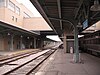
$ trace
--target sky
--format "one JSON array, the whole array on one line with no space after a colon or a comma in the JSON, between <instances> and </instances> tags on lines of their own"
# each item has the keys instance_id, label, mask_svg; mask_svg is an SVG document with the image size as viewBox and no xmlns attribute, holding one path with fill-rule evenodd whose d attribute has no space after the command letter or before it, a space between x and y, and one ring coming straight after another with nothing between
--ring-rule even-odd
<instances>
[{"instance_id":1,"label":"sky","mask_svg":"<svg viewBox=\"0 0 100 75\"><path fill-rule=\"evenodd\" d=\"M29 0L15 0L18 1L20 3L21 3L27 7L34 15L34 17L42 17L35 7L33 5ZM47 38L57 41L61 41L57 35L52 35L54 36L47 36Z\"/></svg>"},{"instance_id":2,"label":"sky","mask_svg":"<svg viewBox=\"0 0 100 75\"><path fill-rule=\"evenodd\" d=\"M18 1L20 3L21 3L27 7L34 15L36 17L41 17L40 13L37 11L37 10L29 0L15 0Z\"/></svg>"}]
</instances>

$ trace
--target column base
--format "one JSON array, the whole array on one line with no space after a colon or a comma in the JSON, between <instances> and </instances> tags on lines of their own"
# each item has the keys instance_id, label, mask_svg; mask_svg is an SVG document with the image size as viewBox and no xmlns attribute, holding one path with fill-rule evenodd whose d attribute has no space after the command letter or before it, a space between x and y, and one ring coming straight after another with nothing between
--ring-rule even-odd
<instances>
[{"instance_id":1,"label":"column base","mask_svg":"<svg viewBox=\"0 0 100 75\"><path fill-rule=\"evenodd\" d=\"M74 64L74 63L78 63L83 64L84 63L82 59L80 57L80 52L79 54L79 59L77 61L76 56L76 54L73 54L73 58L72 61L69 61Z\"/></svg>"}]
</instances>

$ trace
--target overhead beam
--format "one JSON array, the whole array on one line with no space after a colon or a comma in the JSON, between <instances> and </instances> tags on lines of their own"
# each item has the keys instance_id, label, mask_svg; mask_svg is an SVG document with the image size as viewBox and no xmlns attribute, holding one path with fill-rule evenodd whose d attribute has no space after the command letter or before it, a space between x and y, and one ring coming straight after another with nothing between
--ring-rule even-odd
<instances>
[{"instance_id":1,"label":"overhead beam","mask_svg":"<svg viewBox=\"0 0 100 75\"><path fill-rule=\"evenodd\" d=\"M87 13L86 8L84 3L83 8L83 12L86 19L87 17Z\"/></svg>"},{"instance_id":2,"label":"overhead beam","mask_svg":"<svg viewBox=\"0 0 100 75\"><path fill-rule=\"evenodd\" d=\"M56 20L60 21L60 20L64 22L66 22L70 24L71 24L70 28L68 29L73 30L75 24L74 24L72 20L67 19L63 19L57 18L47 17L52 20ZM75 23L76 23L76 22L75 21Z\"/></svg>"},{"instance_id":3,"label":"overhead beam","mask_svg":"<svg viewBox=\"0 0 100 75\"><path fill-rule=\"evenodd\" d=\"M99 22L100 18L100 17L95 17L97 18L90 18L93 20L98 20Z\"/></svg>"},{"instance_id":4,"label":"overhead beam","mask_svg":"<svg viewBox=\"0 0 100 75\"><path fill-rule=\"evenodd\" d=\"M0 31L0 33L3 32L11 30L12 29L7 29Z\"/></svg>"},{"instance_id":5,"label":"overhead beam","mask_svg":"<svg viewBox=\"0 0 100 75\"><path fill-rule=\"evenodd\" d=\"M82 6L83 2L83 0L80 0L80 4L78 9L75 15L75 19L76 19Z\"/></svg>"},{"instance_id":6,"label":"overhead beam","mask_svg":"<svg viewBox=\"0 0 100 75\"><path fill-rule=\"evenodd\" d=\"M59 20L66 22L67 22L74 26L74 24L70 21L66 19L55 18L49 17L47 18L55 20L61 21Z\"/></svg>"},{"instance_id":7,"label":"overhead beam","mask_svg":"<svg viewBox=\"0 0 100 75\"><path fill-rule=\"evenodd\" d=\"M92 19L97 15L100 13L100 12L96 12L91 18Z\"/></svg>"},{"instance_id":8,"label":"overhead beam","mask_svg":"<svg viewBox=\"0 0 100 75\"><path fill-rule=\"evenodd\" d=\"M40 31L41 35L58 35L53 31L41 31L41 33Z\"/></svg>"},{"instance_id":9,"label":"overhead beam","mask_svg":"<svg viewBox=\"0 0 100 75\"><path fill-rule=\"evenodd\" d=\"M59 0L57 0L58 10L59 14L59 18L61 18L61 1ZM60 25L62 31L62 21L60 19Z\"/></svg>"}]
</instances>

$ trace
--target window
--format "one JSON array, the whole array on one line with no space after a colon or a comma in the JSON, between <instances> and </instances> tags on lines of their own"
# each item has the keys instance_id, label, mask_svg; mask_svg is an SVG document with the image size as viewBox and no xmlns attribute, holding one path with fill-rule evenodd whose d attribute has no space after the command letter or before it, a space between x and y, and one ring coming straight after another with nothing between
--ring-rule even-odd
<instances>
[{"instance_id":1,"label":"window","mask_svg":"<svg viewBox=\"0 0 100 75\"><path fill-rule=\"evenodd\" d=\"M12 20L14 21L14 16L12 16Z\"/></svg>"},{"instance_id":2,"label":"window","mask_svg":"<svg viewBox=\"0 0 100 75\"><path fill-rule=\"evenodd\" d=\"M0 7L6 6L6 1L4 0L0 0Z\"/></svg>"},{"instance_id":3,"label":"window","mask_svg":"<svg viewBox=\"0 0 100 75\"><path fill-rule=\"evenodd\" d=\"M26 13L24 11L24 18L30 18L30 16Z\"/></svg>"},{"instance_id":4,"label":"window","mask_svg":"<svg viewBox=\"0 0 100 75\"><path fill-rule=\"evenodd\" d=\"M10 9L19 15L20 13L20 8L14 4L14 3L9 0L8 7Z\"/></svg>"},{"instance_id":5,"label":"window","mask_svg":"<svg viewBox=\"0 0 100 75\"><path fill-rule=\"evenodd\" d=\"M20 8L16 6L15 7L15 14L16 12L19 16L20 12Z\"/></svg>"},{"instance_id":6,"label":"window","mask_svg":"<svg viewBox=\"0 0 100 75\"><path fill-rule=\"evenodd\" d=\"M15 4L9 0L8 8L12 10L13 12L15 8Z\"/></svg>"},{"instance_id":7,"label":"window","mask_svg":"<svg viewBox=\"0 0 100 75\"><path fill-rule=\"evenodd\" d=\"M16 21L17 23L17 19L16 17Z\"/></svg>"}]
</instances>

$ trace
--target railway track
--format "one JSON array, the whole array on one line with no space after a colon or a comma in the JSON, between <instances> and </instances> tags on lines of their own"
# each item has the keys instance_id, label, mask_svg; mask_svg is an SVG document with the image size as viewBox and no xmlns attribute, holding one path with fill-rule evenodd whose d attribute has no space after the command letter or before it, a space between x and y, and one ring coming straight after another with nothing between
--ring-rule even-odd
<instances>
[{"instance_id":1,"label":"railway track","mask_svg":"<svg viewBox=\"0 0 100 75\"><path fill-rule=\"evenodd\" d=\"M38 52L40 51L38 50L36 51L32 51L27 53L19 54L15 56L13 56L0 60L0 66L2 66L10 62L15 61L22 58L29 56Z\"/></svg>"},{"instance_id":2,"label":"railway track","mask_svg":"<svg viewBox=\"0 0 100 75\"><path fill-rule=\"evenodd\" d=\"M55 50L48 49L46 50L45 50L41 52L39 52L35 54L33 54L29 56L19 59L15 60L16 61L11 61L7 63L0 67L0 75L29 75L31 72L31 75L33 70L34 70L45 60L53 53L54 53Z\"/></svg>"},{"instance_id":3,"label":"railway track","mask_svg":"<svg viewBox=\"0 0 100 75\"><path fill-rule=\"evenodd\" d=\"M8 57L7 56L2 58L0 58L0 62L6 60L16 57L21 56L27 54L31 52L38 52L42 50L36 49L36 50L27 52L15 54Z\"/></svg>"}]
</instances>

